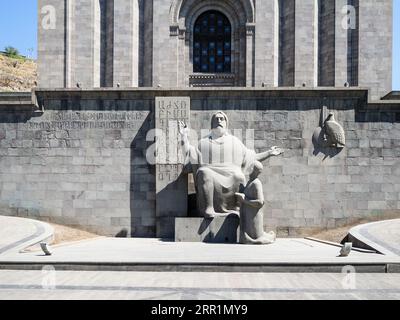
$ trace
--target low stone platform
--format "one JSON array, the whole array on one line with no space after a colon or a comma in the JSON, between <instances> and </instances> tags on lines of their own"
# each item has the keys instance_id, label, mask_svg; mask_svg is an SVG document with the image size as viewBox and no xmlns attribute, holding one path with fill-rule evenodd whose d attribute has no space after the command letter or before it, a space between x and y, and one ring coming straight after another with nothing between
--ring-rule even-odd
<instances>
[{"instance_id":1,"label":"low stone platform","mask_svg":"<svg viewBox=\"0 0 400 320\"><path fill-rule=\"evenodd\" d=\"M96 238L78 243L53 247L53 256L44 256L43 252L15 253L7 253L0 256L0 269L11 270L40 270L45 266L51 265L57 270L112 271L149 271L166 272L170 271L201 272L298 272L306 273L315 272L342 272L348 268L360 273L400 273L400 257L396 255L387 255L354 251L347 257L338 257L340 248L335 246L305 239L279 239L272 245L261 246L230 244L190 243L167 241L155 239Z\"/></svg>"},{"instance_id":2,"label":"low stone platform","mask_svg":"<svg viewBox=\"0 0 400 320\"><path fill-rule=\"evenodd\" d=\"M239 232L240 220L239 215L234 214L222 217L208 218L175 218L175 242L196 242L219 243L238 243L239 237Z\"/></svg>"},{"instance_id":3,"label":"low stone platform","mask_svg":"<svg viewBox=\"0 0 400 320\"><path fill-rule=\"evenodd\" d=\"M400 256L400 219L396 219L392 220L388 220L369 223L357 226L351 229L345 241L352 242L354 246L367 249L371 249L386 255L395 254Z\"/></svg>"},{"instance_id":4,"label":"low stone platform","mask_svg":"<svg viewBox=\"0 0 400 320\"><path fill-rule=\"evenodd\" d=\"M43 241L52 241L54 232L53 228L49 224L34 220L16 217L0 216L0 254L11 253L18 252Z\"/></svg>"}]
</instances>

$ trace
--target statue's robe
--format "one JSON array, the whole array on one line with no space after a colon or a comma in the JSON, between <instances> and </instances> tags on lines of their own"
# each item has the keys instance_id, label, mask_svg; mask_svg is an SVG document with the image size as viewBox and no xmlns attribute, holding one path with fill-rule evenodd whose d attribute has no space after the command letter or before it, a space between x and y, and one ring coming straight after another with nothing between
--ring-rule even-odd
<instances>
[{"instance_id":1,"label":"statue's robe","mask_svg":"<svg viewBox=\"0 0 400 320\"><path fill-rule=\"evenodd\" d=\"M272 231L268 233L264 232L263 219L264 198L261 180L257 179L248 183L244 191L245 199L249 201L258 201L252 205L243 203L240 212L240 243L245 244L270 244L275 242L276 234Z\"/></svg>"},{"instance_id":2,"label":"statue's robe","mask_svg":"<svg viewBox=\"0 0 400 320\"><path fill-rule=\"evenodd\" d=\"M217 213L225 213L240 212L240 209L237 204L235 193L240 192L240 187L246 185L246 176L249 172L248 171L256 159L256 155L255 151L248 149L237 137L227 134L215 140L210 136L200 140L197 149L198 165L193 168L196 186L197 191L199 189L197 176L201 172L206 174L213 179L214 187L214 208ZM204 210L204 204L200 200L198 204L200 210Z\"/></svg>"}]
</instances>

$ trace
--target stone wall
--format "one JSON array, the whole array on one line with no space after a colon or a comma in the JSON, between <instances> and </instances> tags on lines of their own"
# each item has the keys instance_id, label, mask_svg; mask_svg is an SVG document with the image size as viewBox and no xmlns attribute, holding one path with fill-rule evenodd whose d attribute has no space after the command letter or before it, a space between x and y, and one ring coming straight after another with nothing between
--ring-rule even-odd
<instances>
[{"instance_id":1,"label":"stone wall","mask_svg":"<svg viewBox=\"0 0 400 320\"><path fill-rule=\"evenodd\" d=\"M0 117L1 125L0 136L1 154L0 167L2 179L0 209L2 214L33 217L68 225L77 226L102 234L115 235L125 229L138 236L152 236L155 231L154 225L149 225L150 211L154 210L154 178L151 174L152 168L146 163L143 152L146 148L145 135L152 125L151 114L153 106L153 100L140 99L131 101L99 100L100 95L88 100L80 100L80 93L69 95L69 99L51 100L43 100L45 112L42 116L36 117L27 112L3 112Z\"/></svg>"},{"instance_id":2,"label":"stone wall","mask_svg":"<svg viewBox=\"0 0 400 320\"><path fill-rule=\"evenodd\" d=\"M147 148L155 142L146 140L146 133L155 126L154 112L155 98L161 96L191 97L191 126L200 134L200 129L209 129L211 115L217 110L224 110L230 118L230 129L241 129L245 138L246 129L254 129L254 147L259 152L275 145L286 149L284 156L268 160L262 178L266 201L264 221L267 229L276 229L280 236L293 236L312 230L337 227L361 218L379 218L400 216L400 102L367 103L367 90L300 90L222 89L202 90L142 90L36 91L39 105L45 109L43 114L14 106L5 100L2 104L0 115L0 214L37 218L80 227L106 235L127 234L150 237L156 236L155 167L147 163L145 156ZM339 153L317 148L312 143L313 133L320 124L322 111L326 117L331 110L346 131L347 147ZM252 140L243 138L243 142L251 144Z\"/></svg>"}]
</instances>

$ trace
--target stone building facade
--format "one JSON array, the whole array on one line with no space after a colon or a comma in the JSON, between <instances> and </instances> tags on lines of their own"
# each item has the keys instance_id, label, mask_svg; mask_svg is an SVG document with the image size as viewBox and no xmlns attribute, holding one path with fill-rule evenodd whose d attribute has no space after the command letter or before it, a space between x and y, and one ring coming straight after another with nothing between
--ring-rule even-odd
<instances>
[{"instance_id":1,"label":"stone building facade","mask_svg":"<svg viewBox=\"0 0 400 320\"><path fill-rule=\"evenodd\" d=\"M285 149L284 156L268 160L261 178L265 200L265 229L277 231L279 236L298 236L323 229L338 227L365 219L400 217L400 95L391 92L392 43L392 0L64 0L39 0L39 87L31 94L0 93L0 214L35 218L78 227L109 236L160 237L173 238L175 217L195 217L195 193L191 177L181 170L182 163L149 162L148 155L156 141L151 129L163 129L170 119L156 101L164 101L168 109L184 103L182 117L199 136L210 127L210 116L221 109L229 116L229 130L245 133L241 140L259 153L275 145ZM314 139L329 111L343 127L346 137L346 147L340 150L318 146ZM173 130L168 127L167 133L177 137Z\"/></svg>"},{"instance_id":2,"label":"stone building facade","mask_svg":"<svg viewBox=\"0 0 400 320\"><path fill-rule=\"evenodd\" d=\"M45 88L72 88L78 85L83 88L114 87L162 87L166 88L208 86L251 87L341 87L349 86L370 88L371 99L378 99L391 91L392 71L392 0L215 0L39 0L39 86ZM198 32L202 34L202 42L196 42L196 26L204 15L213 12L219 17L224 16L228 22L227 37L219 50L218 36L212 41L212 33L219 33L218 24L214 32L211 25L200 26ZM229 69L218 68L219 55L225 57ZM196 69L196 59L209 67Z\"/></svg>"}]
</instances>

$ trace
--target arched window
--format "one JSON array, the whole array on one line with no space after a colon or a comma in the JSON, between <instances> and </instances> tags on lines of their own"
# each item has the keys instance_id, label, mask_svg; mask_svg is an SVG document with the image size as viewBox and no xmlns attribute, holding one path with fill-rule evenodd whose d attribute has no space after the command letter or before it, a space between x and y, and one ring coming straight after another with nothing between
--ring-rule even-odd
<instances>
[{"instance_id":1,"label":"arched window","mask_svg":"<svg viewBox=\"0 0 400 320\"><path fill-rule=\"evenodd\" d=\"M208 11L199 16L194 26L193 59L194 72L209 73L231 73L231 36L232 32L230 23L226 16L217 11Z\"/></svg>"}]
</instances>

